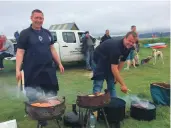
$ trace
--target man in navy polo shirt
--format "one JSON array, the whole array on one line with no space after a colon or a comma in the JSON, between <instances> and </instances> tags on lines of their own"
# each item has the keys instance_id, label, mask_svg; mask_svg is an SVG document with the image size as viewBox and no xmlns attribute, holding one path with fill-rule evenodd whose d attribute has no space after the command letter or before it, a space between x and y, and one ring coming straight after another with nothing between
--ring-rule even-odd
<instances>
[{"instance_id":1,"label":"man in navy polo shirt","mask_svg":"<svg viewBox=\"0 0 171 128\"><path fill-rule=\"evenodd\" d=\"M100 45L96 47L94 54L94 61L95 65L93 71L93 78L92 76L93 84L93 93L96 93L101 92L101 88L102 90L104 80L106 80L107 84L107 88L110 93L111 97L116 97L115 84L116 81L120 83L122 92L127 93L127 87L122 78L120 75L120 72L124 65L124 63L126 59L129 54L131 49L136 41L137 35L136 37L136 33L132 32L128 32L124 38L119 40L117 40L109 39L105 41Z\"/></svg>"},{"instance_id":2,"label":"man in navy polo shirt","mask_svg":"<svg viewBox=\"0 0 171 128\"><path fill-rule=\"evenodd\" d=\"M17 45L16 64L16 76L17 80L21 80L21 71L20 73L22 63L23 63L23 67L25 78L25 80L26 94L29 100L29 101L33 101L37 100L38 96L38 94L43 94L42 91L46 94L51 94L49 95L53 96L57 95L57 91L59 90L55 66L53 66L53 61L55 61L58 65L61 73L63 73L64 69L62 64L53 45L54 43L53 39L50 32L46 29L42 28L42 26L44 19L44 17L43 12L37 9L32 11L31 18L32 23L29 28L22 30L19 37Z\"/></svg>"}]
</instances>

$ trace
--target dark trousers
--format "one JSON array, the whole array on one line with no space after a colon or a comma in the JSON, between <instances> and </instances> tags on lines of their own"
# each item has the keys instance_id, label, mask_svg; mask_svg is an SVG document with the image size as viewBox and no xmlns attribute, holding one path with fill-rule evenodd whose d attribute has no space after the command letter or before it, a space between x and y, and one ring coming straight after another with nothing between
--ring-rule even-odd
<instances>
[{"instance_id":1,"label":"dark trousers","mask_svg":"<svg viewBox=\"0 0 171 128\"><path fill-rule=\"evenodd\" d=\"M4 58L9 57L10 57L14 56L8 53L3 52L3 53L0 54L0 68L4 68L3 61Z\"/></svg>"}]
</instances>

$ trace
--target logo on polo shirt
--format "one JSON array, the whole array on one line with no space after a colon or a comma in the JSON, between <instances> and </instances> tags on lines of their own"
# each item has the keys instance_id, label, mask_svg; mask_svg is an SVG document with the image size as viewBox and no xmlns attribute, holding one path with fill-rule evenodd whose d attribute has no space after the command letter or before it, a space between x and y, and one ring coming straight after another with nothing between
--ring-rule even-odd
<instances>
[{"instance_id":1,"label":"logo on polo shirt","mask_svg":"<svg viewBox=\"0 0 171 128\"><path fill-rule=\"evenodd\" d=\"M39 39L42 43L43 38L40 36L39 35Z\"/></svg>"}]
</instances>

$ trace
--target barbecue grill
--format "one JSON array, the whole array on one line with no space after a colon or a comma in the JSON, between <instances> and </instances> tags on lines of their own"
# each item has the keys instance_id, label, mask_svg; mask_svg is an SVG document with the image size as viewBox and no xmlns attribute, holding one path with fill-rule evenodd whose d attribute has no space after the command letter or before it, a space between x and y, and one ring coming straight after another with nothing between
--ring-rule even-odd
<instances>
[{"instance_id":1,"label":"barbecue grill","mask_svg":"<svg viewBox=\"0 0 171 128\"><path fill-rule=\"evenodd\" d=\"M36 120L38 121L37 128L43 128L43 126L39 123L41 122L49 120L55 120L55 121L57 124L59 128L61 128L60 123L59 125L59 120L61 120L66 108L65 103L65 97L59 98L56 96L57 97L52 97L38 100L33 102L25 102L25 111L31 119ZM33 106L33 104L38 103L47 103L51 100L55 100L60 101L59 104L55 104L51 106Z\"/></svg>"},{"instance_id":2,"label":"barbecue grill","mask_svg":"<svg viewBox=\"0 0 171 128\"><path fill-rule=\"evenodd\" d=\"M107 120L106 115L103 108L109 103L110 103L110 98L111 100L109 92L105 91L105 93L101 95L91 95L77 96L77 100L76 102L79 107L79 115L80 119L84 119L81 122L81 124L83 128L85 124L86 126L86 128L88 127L89 119L90 115L94 112L92 111L95 111L99 109L101 110L104 116L104 120L105 118L107 128L109 128L109 124ZM85 116L83 113L83 110L81 113L80 108L86 109ZM83 118L83 114L84 116Z\"/></svg>"}]
</instances>

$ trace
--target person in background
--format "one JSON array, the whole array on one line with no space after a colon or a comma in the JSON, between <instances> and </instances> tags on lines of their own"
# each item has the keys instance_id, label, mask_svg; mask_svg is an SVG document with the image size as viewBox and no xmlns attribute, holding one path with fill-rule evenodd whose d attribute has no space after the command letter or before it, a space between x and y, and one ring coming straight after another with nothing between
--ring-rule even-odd
<instances>
[{"instance_id":1,"label":"person in background","mask_svg":"<svg viewBox=\"0 0 171 128\"><path fill-rule=\"evenodd\" d=\"M17 30L14 34L14 36L16 40L17 44L18 42L19 36L19 32Z\"/></svg>"},{"instance_id":2,"label":"person in background","mask_svg":"<svg viewBox=\"0 0 171 128\"><path fill-rule=\"evenodd\" d=\"M94 55L93 60L95 65L93 72L93 78L92 76L93 84L93 93L100 93L103 87L103 83L105 79L107 83L107 88L110 93L111 98L112 97L116 97L115 83L118 82L120 83L120 87L122 92L127 93L127 87L123 79L120 74L120 72L124 65L124 63L127 57L130 52L131 48L132 48L136 41L136 33L132 32L128 32L124 38L122 39L117 40L109 39L105 41L101 45L97 46L94 52Z\"/></svg>"},{"instance_id":3,"label":"person in background","mask_svg":"<svg viewBox=\"0 0 171 128\"><path fill-rule=\"evenodd\" d=\"M82 47L82 51L85 57L86 63L86 68L88 71L92 71L93 60L93 56L94 48L95 43L92 37L90 36L88 30L87 32L86 30L85 35L82 40L83 44Z\"/></svg>"},{"instance_id":4,"label":"person in background","mask_svg":"<svg viewBox=\"0 0 171 128\"><path fill-rule=\"evenodd\" d=\"M106 30L105 34L104 35L101 39L100 44L104 42L105 40L110 39L111 39L109 31L110 30Z\"/></svg>"},{"instance_id":5,"label":"person in background","mask_svg":"<svg viewBox=\"0 0 171 128\"><path fill-rule=\"evenodd\" d=\"M0 37L1 42L3 45L0 49L0 71L4 69L3 61L5 59L3 58L10 57L14 56L14 47L13 43L9 40L7 40L6 35L5 37L4 35Z\"/></svg>"},{"instance_id":6,"label":"person in background","mask_svg":"<svg viewBox=\"0 0 171 128\"><path fill-rule=\"evenodd\" d=\"M133 25L131 26L131 30L137 34L137 40L135 44L135 57L134 55L135 65L138 66L139 64L139 55L138 54L140 50L140 46L139 41L138 33L136 29L136 27L137 26Z\"/></svg>"}]
</instances>

